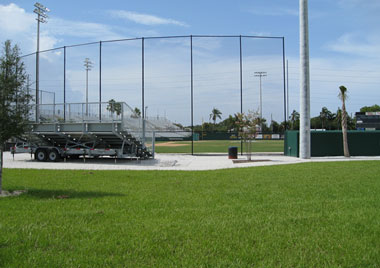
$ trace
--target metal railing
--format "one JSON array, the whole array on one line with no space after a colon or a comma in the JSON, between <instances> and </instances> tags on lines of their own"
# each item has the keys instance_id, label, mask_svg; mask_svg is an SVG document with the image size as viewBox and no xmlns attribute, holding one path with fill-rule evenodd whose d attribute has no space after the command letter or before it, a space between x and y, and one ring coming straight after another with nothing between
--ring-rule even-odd
<instances>
[{"instance_id":1,"label":"metal railing","mask_svg":"<svg viewBox=\"0 0 380 268\"><path fill-rule=\"evenodd\" d=\"M38 106L39 114L38 123L55 123L53 122L70 123L95 122L121 122L125 119L132 118L142 118L136 114L130 106L125 103L121 102L110 103L106 102L98 103L100 102L92 102L90 103L68 103L64 104L60 103L52 104L39 104ZM35 113L35 104L32 104L30 110L30 122L36 122Z\"/></svg>"}]
</instances>

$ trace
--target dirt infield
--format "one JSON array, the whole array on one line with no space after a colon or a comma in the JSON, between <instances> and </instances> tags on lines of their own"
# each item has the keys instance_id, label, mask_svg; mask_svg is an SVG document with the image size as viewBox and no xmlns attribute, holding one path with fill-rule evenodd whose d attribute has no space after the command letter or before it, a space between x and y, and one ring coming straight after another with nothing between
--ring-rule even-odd
<instances>
[{"instance_id":1,"label":"dirt infield","mask_svg":"<svg viewBox=\"0 0 380 268\"><path fill-rule=\"evenodd\" d=\"M157 143L156 142L155 147L176 147L187 146L190 144L180 144L173 142L165 142L163 143Z\"/></svg>"}]
</instances>

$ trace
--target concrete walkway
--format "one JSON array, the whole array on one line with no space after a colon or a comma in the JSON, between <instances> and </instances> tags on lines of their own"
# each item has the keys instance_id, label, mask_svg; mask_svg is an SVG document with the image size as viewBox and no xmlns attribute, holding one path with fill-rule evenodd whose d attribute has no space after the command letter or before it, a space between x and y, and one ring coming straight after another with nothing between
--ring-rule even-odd
<instances>
[{"instance_id":1,"label":"concrete walkway","mask_svg":"<svg viewBox=\"0 0 380 268\"><path fill-rule=\"evenodd\" d=\"M255 154L251 157L254 162L246 163L234 163L224 154L195 155L181 154L156 154L155 159L147 160L117 160L116 164L114 159L110 158L96 159L86 159L85 163L83 159L73 160L69 160L66 162L38 162L31 158L29 154L15 154L14 160L10 152L4 152L4 168L48 169L68 169L91 170L210 170L247 167L275 165L292 164L310 162L348 161L373 160L380 160L380 157L353 157L349 158L339 157L316 157L309 160L302 160L298 158L285 156L281 153L267 153ZM239 160L245 160L246 156L239 156Z\"/></svg>"}]
</instances>

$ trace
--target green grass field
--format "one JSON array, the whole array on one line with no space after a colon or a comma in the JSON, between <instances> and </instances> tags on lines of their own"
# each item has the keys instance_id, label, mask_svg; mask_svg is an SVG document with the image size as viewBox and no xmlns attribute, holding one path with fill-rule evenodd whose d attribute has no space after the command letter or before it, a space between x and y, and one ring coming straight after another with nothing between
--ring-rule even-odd
<instances>
[{"instance_id":1,"label":"green grass field","mask_svg":"<svg viewBox=\"0 0 380 268\"><path fill-rule=\"evenodd\" d=\"M202 141L194 141L194 153L228 153L228 147L233 146L237 146L240 153L241 151L241 142L238 140L206 140ZM156 142L155 152L159 153L191 153L191 141L175 141L171 142ZM284 152L284 140L257 140L252 143L252 152Z\"/></svg>"},{"instance_id":2,"label":"green grass field","mask_svg":"<svg viewBox=\"0 0 380 268\"><path fill-rule=\"evenodd\" d=\"M28 189L28 193L17 197L0 198L0 266L5 267L380 267L380 167L378 161L314 163L198 172L172 171L86 171L4 170L4 189L9 190Z\"/></svg>"}]
</instances>

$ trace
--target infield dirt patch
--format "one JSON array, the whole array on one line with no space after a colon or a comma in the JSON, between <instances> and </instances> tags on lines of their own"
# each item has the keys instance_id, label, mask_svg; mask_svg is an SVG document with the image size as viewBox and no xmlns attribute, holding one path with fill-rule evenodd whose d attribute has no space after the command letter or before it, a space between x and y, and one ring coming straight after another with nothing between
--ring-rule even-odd
<instances>
[{"instance_id":1,"label":"infield dirt patch","mask_svg":"<svg viewBox=\"0 0 380 268\"><path fill-rule=\"evenodd\" d=\"M175 147L188 146L188 144L180 144L173 142L165 142L163 143L156 143L155 146L158 147Z\"/></svg>"}]
</instances>

